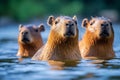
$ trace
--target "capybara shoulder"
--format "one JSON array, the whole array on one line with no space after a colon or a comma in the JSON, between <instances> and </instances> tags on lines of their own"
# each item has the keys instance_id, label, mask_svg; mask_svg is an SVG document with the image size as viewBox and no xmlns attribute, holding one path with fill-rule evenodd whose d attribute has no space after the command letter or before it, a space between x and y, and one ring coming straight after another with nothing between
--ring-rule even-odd
<instances>
[{"instance_id":1,"label":"capybara shoulder","mask_svg":"<svg viewBox=\"0 0 120 80\"><path fill-rule=\"evenodd\" d=\"M60 61L75 60L80 60L80 53L78 43L78 32L77 19L75 15L73 18L66 16L62 16L55 18L54 16L50 16L48 19L48 24L51 28L48 38L48 39L45 45L40 49L38 51L33 57L32 59L35 60L53 60Z\"/></svg>"},{"instance_id":2,"label":"capybara shoulder","mask_svg":"<svg viewBox=\"0 0 120 80\"><path fill-rule=\"evenodd\" d=\"M17 55L17 56L24 57L32 57L36 52L40 47L41 49L41 47L43 44L42 38L40 32L44 31L45 29L43 24L42 24L38 26L32 25L19 25L19 30L18 39L19 49Z\"/></svg>"},{"instance_id":3,"label":"capybara shoulder","mask_svg":"<svg viewBox=\"0 0 120 80\"><path fill-rule=\"evenodd\" d=\"M114 57L115 55L113 49L114 33L112 25L112 22L110 21L111 20L104 17L92 17L92 18L89 22L87 18L83 19L82 24L82 26L86 28L85 34L84 35L82 39L79 43L79 46L82 58L87 59L110 59Z\"/></svg>"}]
</instances>

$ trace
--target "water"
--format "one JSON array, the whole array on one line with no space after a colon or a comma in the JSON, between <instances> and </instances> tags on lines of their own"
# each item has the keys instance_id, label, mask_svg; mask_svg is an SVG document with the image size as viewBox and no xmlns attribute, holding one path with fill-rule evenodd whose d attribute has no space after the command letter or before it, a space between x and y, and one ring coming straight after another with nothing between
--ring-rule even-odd
<instances>
[{"instance_id":1,"label":"water","mask_svg":"<svg viewBox=\"0 0 120 80\"><path fill-rule=\"evenodd\" d=\"M18 31L18 27L15 25L11 26L0 27L0 80L80 80L78 79L85 80L120 80L120 35L119 37L120 31L120 25L114 25L115 37L114 46L114 50L116 54L116 56L114 59L106 61L103 63L100 62L96 64L96 61L84 60L82 60L76 63L71 62L73 63L64 64L60 62L49 62L37 61L33 61L29 58L21 59L17 57L16 58L16 54L18 49L17 37ZM42 33L42 34L44 41L45 42L46 42L49 31L49 27L47 25L46 27L46 31ZM80 36L82 36L84 31L84 29L80 28Z\"/></svg>"}]
</instances>

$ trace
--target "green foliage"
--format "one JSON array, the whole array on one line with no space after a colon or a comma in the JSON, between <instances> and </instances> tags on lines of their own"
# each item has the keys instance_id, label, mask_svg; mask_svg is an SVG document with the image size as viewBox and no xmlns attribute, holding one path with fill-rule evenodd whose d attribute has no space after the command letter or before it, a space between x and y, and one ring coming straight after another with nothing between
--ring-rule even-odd
<instances>
[{"instance_id":1,"label":"green foliage","mask_svg":"<svg viewBox=\"0 0 120 80\"><path fill-rule=\"evenodd\" d=\"M17 2L17 0L12 0L10 6L11 11L9 12L12 12L12 16L16 19L22 21L26 20L34 16L40 15L41 17L44 13L45 15L45 10L43 4L40 3L40 4L37 3L32 0L24 0L20 2Z\"/></svg>"},{"instance_id":2,"label":"green foliage","mask_svg":"<svg viewBox=\"0 0 120 80\"><path fill-rule=\"evenodd\" d=\"M99 11L103 10L104 9L115 9L120 12L120 8L119 4L120 0L0 0L0 15L3 16L8 16L12 17L17 21L26 21L32 18L37 17L39 18L40 17L51 15L68 15L72 16L75 15L86 16L97 15Z\"/></svg>"},{"instance_id":3,"label":"green foliage","mask_svg":"<svg viewBox=\"0 0 120 80\"><path fill-rule=\"evenodd\" d=\"M79 1L75 1L75 2L70 3L66 5L61 8L61 13L65 14L66 15L73 15L81 13L83 8L83 4L78 2Z\"/></svg>"}]
</instances>

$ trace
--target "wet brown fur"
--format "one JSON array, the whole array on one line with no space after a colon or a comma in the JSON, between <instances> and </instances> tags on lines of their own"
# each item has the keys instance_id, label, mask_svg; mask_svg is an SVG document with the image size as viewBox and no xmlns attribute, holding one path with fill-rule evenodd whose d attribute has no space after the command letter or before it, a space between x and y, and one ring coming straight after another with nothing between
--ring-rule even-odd
<instances>
[{"instance_id":1,"label":"wet brown fur","mask_svg":"<svg viewBox=\"0 0 120 80\"><path fill-rule=\"evenodd\" d=\"M20 53L19 56L24 57L32 57L43 44L42 40L40 39L42 38L37 38L36 42L35 40L34 43L26 44L21 44L18 40L19 44L19 48L18 52ZM18 55L18 54L17 53L17 55Z\"/></svg>"},{"instance_id":2,"label":"wet brown fur","mask_svg":"<svg viewBox=\"0 0 120 80\"><path fill-rule=\"evenodd\" d=\"M31 33L33 38L33 42L32 43L28 43L26 44L21 42L21 37L19 34L18 38L19 49L17 55L17 56L26 57L33 57L33 56L37 51L37 50L43 46L43 43L41 35L38 35L32 34L32 30ZM22 33L18 33L20 34Z\"/></svg>"},{"instance_id":3,"label":"wet brown fur","mask_svg":"<svg viewBox=\"0 0 120 80\"><path fill-rule=\"evenodd\" d=\"M101 37L101 39L97 37L96 36L95 34L86 29L86 31L84 35L82 40L79 42L79 46L82 58L85 59L110 59L114 57L115 55L113 49L114 34L113 28L111 26L112 30L112 34L111 37L103 39Z\"/></svg>"},{"instance_id":4,"label":"wet brown fur","mask_svg":"<svg viewBox=\"0 0 120 80\"><path fill-rule=\"evenodd\" d=\"M58 34L57 31L54 29L53 28L50 32L47 43L34 55L32 59L35 60L49 60L64 61L79 60L80 60L80 56L81 58L80 54L78 42L78 28L77 30L77 34L76 36L71 38L72 37L68 38L70 37L67 38L60 35L58 31Z\"/></svg>"}]
</instances>

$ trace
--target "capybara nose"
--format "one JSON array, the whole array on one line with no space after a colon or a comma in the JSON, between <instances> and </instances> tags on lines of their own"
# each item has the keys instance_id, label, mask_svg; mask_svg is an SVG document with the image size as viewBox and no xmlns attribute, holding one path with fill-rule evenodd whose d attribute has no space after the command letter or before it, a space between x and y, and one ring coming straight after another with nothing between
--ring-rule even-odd
<instances>
[{"instance_id":1,"label":"capybara nose","mask_svg":"<svg viewBox=\"0 0 120 80\"><path fill-rule=\"evenodd\" d=\"M106 27L108 26L108 23L105 22L101 24L101 26Z\"/></svg>"},{"instance_id":2,"label":"capybara nose","mask_svg":"<svg viewBox=\"0 0 120 80\"><path fill-rule=\"evenodd\" d=\"M68 30L72 30L72 27L75 25L72 23L67 23L66 25Z\"/></svg>"},{"instance_id":3,"label":"capybara nose","mask_svg":"<svg viewBox=\"0 0 120 80\"><path fill-rule=\"evenodd\" d=\"M22 32L23 37L24 36L28 34L28 32Z\"/></svg>"},{"instance_id":4,"label":"capybara nose","mask_svg":"<svg viewBox=\"0 0 120 80\"><path fill-rule=\"evenodd\" d=\"M102 31L107 32L107 26L103 26L102 29Z\"/></svg>"},{"instance_id":5,"label":"capybara nose","mask_svg":"<svg viewBox=\"0 0 120 80\"><path fill-rule=\"evenodd\" d=\"M22 41L26 43L26 42L30 42L29 41L28 35L27 37L28 32L24 32L22 35Z\"/></svg>"},{"instance_id":6,"label":"capybara nose","mask_svg":"<svg viewBox=\"0 0 120 80\"><path fill-rule=\"evenodd\" d=\"M75 24L72 23L70 23L69 26L71 27Z\"/></svg>"}]
</instances>

